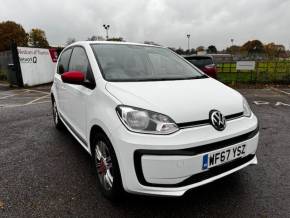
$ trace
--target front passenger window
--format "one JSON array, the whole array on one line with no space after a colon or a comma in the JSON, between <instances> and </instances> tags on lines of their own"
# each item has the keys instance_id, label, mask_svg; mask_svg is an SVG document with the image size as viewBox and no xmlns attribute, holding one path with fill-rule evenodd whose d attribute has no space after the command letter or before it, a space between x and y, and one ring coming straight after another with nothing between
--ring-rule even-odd
<instances>
[{"instance_id":1,"label":"front passenger window","mask_svg":"<svg viewBox=\"0 0 290 218\"><path fill-rule=\"evenodd\" d=\"M69 66L69 71L79 71L83 73L84 73L85 77L86 80L92 83L95 83L92 71L86 53L84 49L80 47L75 47L73 50L70 61Z\"/></svg>"},{"instance_id":2,"label":"front passenger window","mask_svg":"<svg viewBox=\"0 0 290 218\"><path fill-rule=\"evenodd\" d=\"M89 63L85 52L83 48L79 47L75 47L73 50L69 66L69 71L79 71L84 73L85 75L87 72L87 71Z\"/></svg>"}]
</instances>

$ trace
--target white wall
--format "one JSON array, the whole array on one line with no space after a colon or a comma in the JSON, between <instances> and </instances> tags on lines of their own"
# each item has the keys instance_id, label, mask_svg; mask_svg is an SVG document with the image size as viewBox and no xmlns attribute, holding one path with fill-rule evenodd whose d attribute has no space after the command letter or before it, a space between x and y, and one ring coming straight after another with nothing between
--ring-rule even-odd
<instances>
[{"instance_id":1,"label":"white wall","mask_svg":"<svg viewBox=\"0 0 290 218\"><path fill-rule=\"evenodd\" d=\"M53 80L57 58L57 57L55 49L52 49L50 52L49 49L34 48L22 47L17 47L18 51L21 69L22 73L23 83L26 86L31 86L52 82Z\"/></svg>"}]
</instances>

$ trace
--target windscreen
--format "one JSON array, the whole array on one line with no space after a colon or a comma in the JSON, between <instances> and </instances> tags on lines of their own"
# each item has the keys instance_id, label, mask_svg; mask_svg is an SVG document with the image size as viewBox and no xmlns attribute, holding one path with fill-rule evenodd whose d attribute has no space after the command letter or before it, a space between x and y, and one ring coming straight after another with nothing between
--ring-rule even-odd
<instances>
[{"instance_id":1,"label":"windscreen","mask_svg":"<svg viewBox=\"0 0 290 218\"><path fill-rule=\"evenodd\" d=\"M93 50L102 71L104 79L108 81L141 81L164 80L172 80L191 79L204 78L206 76L198 72L196 69L170 50L165 48L135 45L109 44L92 44L91 46Z\"/></svg>"},{"instance_id":2,"label":"windscreen","mask_svg":"<svg viewBox=\"0 0 290 218\"><path fill-rule=\"evenodd\" d=\"M187 60L193 64L198 67L204 67L204 66L213 64L213 60L209 57L193 57L189 58L186 58Z\"/></svg>"}]
</instances>

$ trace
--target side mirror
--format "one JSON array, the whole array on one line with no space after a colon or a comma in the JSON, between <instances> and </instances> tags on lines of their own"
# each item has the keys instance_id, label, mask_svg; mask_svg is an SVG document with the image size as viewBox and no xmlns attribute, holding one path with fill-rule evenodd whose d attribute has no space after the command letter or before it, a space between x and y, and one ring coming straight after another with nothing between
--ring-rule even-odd
<instances>
[{"instance_id":1,"label":"side mirror","mask_svg":"<svg viewBox=\"0 0 290 218\"><path fill-rule=\"evenodd\" d=\"M84 82L85 77L83 73L79 71L68 71L70 72L66 72L61 75L62 81L65 83L73 84L78 85L82 85Z\"/></svg>"}]
</instances>

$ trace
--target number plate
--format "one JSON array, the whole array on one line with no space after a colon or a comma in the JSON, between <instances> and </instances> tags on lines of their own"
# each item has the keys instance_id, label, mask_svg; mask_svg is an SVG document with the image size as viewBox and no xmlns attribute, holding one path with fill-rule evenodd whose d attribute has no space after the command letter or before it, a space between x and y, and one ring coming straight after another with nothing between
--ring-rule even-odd
<instances>
[{"instance_id":1,"label":"number plate","mask_svg":"<svg viewBox=\"0 0 290 218\"><path fill-rule=\"evenodd\" d=\"M204 170L223 164L230 161L244 156L246 152L246 146L244 143L243 145L239 145L223 149L224 150L214 151L207 154L203 155L202 164L202 169Z\"/></svg>"}]
</instances>

